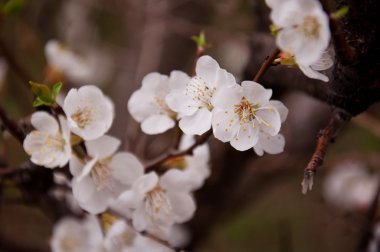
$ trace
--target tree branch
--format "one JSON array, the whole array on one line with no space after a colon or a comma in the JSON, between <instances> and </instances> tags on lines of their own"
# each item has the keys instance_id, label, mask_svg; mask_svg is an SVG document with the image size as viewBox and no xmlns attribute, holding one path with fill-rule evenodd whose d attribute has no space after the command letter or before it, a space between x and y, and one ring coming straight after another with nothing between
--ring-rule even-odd
<instances>
[{"instance_id":1,"label":"tree branch","mask_svg":"<svg viewBox=\"0 0 380 252\"><path fill-rule=\"evenodd\" d=\"M256 82L263 76L270 67L275 59L279 56L277 55L281 52L277 47L272 53L271 55L266 58L264 62L261 66L259 70L254 77L253 81L254 80Z\"/></svg>"},{"instance_id":2,"label":"tree branch","mask_svg":"<svg viewBox=\"0 0 380 252\"><path fill-rule=\"evenodd\" d=\"M0 106L0 119L2 122L5 128L22 144L24 139L26 136L26 135L16 122L9 118L9 117L4 109Z\"/></svg>"},{"instance_id":3,"label":"tree branch","mask_svg":"<svg viewBox=\"0 0 380 252\"><path fill-rule=\"evenodd\" d=\"M304 178L302 182L302 193L306 194L307 191L312 189L313 183L313 178L316 173L318 169L323 163L329 143L333 141L345 124L351 119L351 115L344 111L339 109L335 109L326 127L319 132L317 140L317 145L312 157L304 171Z\"/></svg>"}]
</instances>

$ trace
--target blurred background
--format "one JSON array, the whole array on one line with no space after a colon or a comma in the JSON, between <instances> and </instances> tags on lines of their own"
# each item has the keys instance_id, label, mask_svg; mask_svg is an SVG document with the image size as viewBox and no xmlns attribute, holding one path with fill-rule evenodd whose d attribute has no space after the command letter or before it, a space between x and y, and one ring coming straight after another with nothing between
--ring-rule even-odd
<instances>
[{"instance_id":1,"label":"blurred background","mask_svg":"<svg viewBox=\"0 0 380 252\"><path fill-rule=\"evenodd\" d=\"M26 124L32 111L33 98L27 80L53 85L57 78L63 81L65 91L72 87L91 84L100 86L116 104L116 117L110 133L123 141L123 148L135 152L140 158L149 159L159 154L170 145L174 132L158 136L144 136L136 122L128 115L127 102L132 92L140 87L142 78L153 70L167 75L173 70L181 70L191 74L194 65L196 46L190 37L204 31L208 42L213 45L205 52L213 57L239 80L252 79L262 63L275 47L274 40L269 31L269 10L263 0L80 0L19 0L9 1L1 0L0 29L0 104L13 119ZM316 134L327 124L331 111L328 106L294 89L298 85L312 81L301 74L299 70L278 66L270 69L261 82L265 87L274 89L274 97L284 102L290 112L282 132L286 139L285 153L279 155L258 157L252 151L240 152L214 139L210 139L212 175L196 194L198 205L196 216L187 225L191 238L189 251L261 251L268 252L327 251L354 251L360 240L377 187L380 164L380 105L374 106L348 124L329 148L324 165L316 177L313 190L306 195L300 194L303 171L314 149ZM0 178L0 251L49 251L49 240L54 221L50 213L25 202L22 194L10 181ZM87 67L84 75L69 78L55 75L48 66L45 45L50 40L60 41L85 60ZM0 163L15 166L28 160L20 144L4 131L0 140Z\"/></svg>"}]
</instances>

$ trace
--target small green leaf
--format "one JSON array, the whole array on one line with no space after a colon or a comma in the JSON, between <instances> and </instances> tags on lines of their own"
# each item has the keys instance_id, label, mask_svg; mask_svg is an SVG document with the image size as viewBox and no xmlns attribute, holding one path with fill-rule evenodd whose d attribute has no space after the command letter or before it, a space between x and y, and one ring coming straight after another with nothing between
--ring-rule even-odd
<instances>
[{"instance_id":1,"label":"small green leaf","mask_svg":"<svg viewBox=\"0 0 380 252\"><path fill-rule=\"evenodd\" d=\"M25 0L9 0L9 1L2 5L1 7L1 11L5 14L12 15L12 14L16 14L22 10L26 5L27 1Z\"/></svg>"},{"instance_id":2,"label":"small green leaf","mask_svg":"<svg viewBox=\"0 0 380 252\"><path fill-rule=\"evenodd\" d=\"M349 11L349 7L347 6L343 6L335 12L330 14L330 17L333 19L340 19L344 17Z\"/></svg>"},{"instance_id":3,"label":"small green leaf","mask_svg":"<svg viewBox=\"0 0 380 252\"><path fill-rule=\"evenodd\" d=\"M37 107L40 106L45 105L45 103L37 97L35 101L33 103L33 107Z\"/></svg>"},{"instance_id":4,"label":"small green leaf","mask_svg":"<svg viewBox=\"0 0 380 252\"><path fill-rule=\"evenodd\" d=\"M271 34L276 37L281 29L277 26L273 24L272 23L269 27Z\"/></svg>"},{"instance_id":5,"label":"small green leaf","mask_svg":"<svg viewBox=\"0 0 380 252\"><path fill-rule=\"evenodd\" d=\"M50 88L47 85L34 82L30 81L29 83L30 83L32 91L35 95L43 101L46 102L51 102L52 100L51 96L52 97Z\"/></svg>"},{"instance_id":6,"label":"small green leaf","mask_svg":"<svg viewBox=\"0 0 380 252\"><path fill-rule=\"evenodd\" d=\"M57 82L59 83L55 83L52 88L52 98L55 102L55 100L59 93L63 85L63 83L61 82Z\"/></svg>"},{"instance_id":7,"label":"small green leaf","mask_svg":"<svg viewBox=\"0 0 380 252\"><path fill-rule=\"evenodd\" d=\"M196 43L198 47L205 48L203 49L211 47L211 44L208 44L206 41L206 37L204 31L201 31L199 35L200 36L192 36L191 39Z\"/></svg>"}]
</instances>

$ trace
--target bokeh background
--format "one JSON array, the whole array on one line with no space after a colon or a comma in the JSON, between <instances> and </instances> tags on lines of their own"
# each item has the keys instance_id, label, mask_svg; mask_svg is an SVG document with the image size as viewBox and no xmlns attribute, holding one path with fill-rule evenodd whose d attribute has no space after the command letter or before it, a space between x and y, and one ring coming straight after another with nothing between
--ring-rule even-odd
<instances>
[{"instance_id":1,"label":"bokeh background","mask_svg":"<svg viewBox=\"0 0 380 252\"><path fill-rule=\"evenodd\" d=\"M25 79L49 84L47 63L44 51L45 44L52 39L59 40L79 54L90 59L93 72L82 82L64 80L64 90L82 85L93 84L100 86L113 100L116 106L116 117L110 133L120 138L125 149L136 152L140 158L152 158L170 145L174 132L154 137L144 136L127 111L127 102L132 92L140 87L142 78L148 73L155 71L168 75L173 70L181 70L191 74L194 65L196 46L190 37L204 30L208 42L213 45L205 52L213 57L239 80L252 79L262 63L275 47L274 40L269 31L269 9L262 0L35 0L16 0L17 5L10 11L4 11L3 7L8 1L1 0L2 12L0 16L0 58L7 63L0 67L4 73L0 82L0 102L12 118L26 124L32 111L32 94ZM305 167L313 151L317 133L327 123L331 110L327 105L291 88L312 81L301 74L299 70L277 66L270 69L261 82L265 87L274 89L274 97L284 102L290 111L283 130L286 140L285 152L281 155L257 157L253 151L239 152L214 139L210 139L212 176L208 179L205 186L196 193L198 208L195 218L187 224L192 239L189 245L190 251L209 251L318 252L354 251L362 235L371 201L365 202L359 206L341 206L326 196L329 189L323 183L334 168L360 164L368 175L377 178L380 165L380 146L379 105L373 106L364 114L358 116L345 127L329 150L323 167L317 175L313 190L306 195L302 195L300 185ZM49 212L24 202L21 192L8 181L0 178L0 251L49 251L49 239L54 222ZM21 146L5 131L0 139L0 162L16 165L29 159ZM374 191L362 189L358 194L368 198Z\"/></svg>"}]
</instances>

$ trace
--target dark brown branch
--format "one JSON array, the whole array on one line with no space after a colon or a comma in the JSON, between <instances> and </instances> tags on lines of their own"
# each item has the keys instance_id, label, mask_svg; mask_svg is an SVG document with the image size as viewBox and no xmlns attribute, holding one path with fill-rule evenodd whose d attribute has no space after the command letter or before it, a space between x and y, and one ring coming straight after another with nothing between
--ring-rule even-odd
<instances>
[{"instance_id":1,"label":"dark brown branch","mask_svg":"<svg viewBox=\"0 0 380 252\"><path fill-rule=\"evenodd\" d=\"M4 126L16 139L22 143L26 135L16 122L9 118L9 117L4 109L0 106L0 119Z\"/></svg>"},{"instance_id":2,"label":"dark brown branch","mask_svg":"<svg viewBox=\"0 0 380 252\"><path fill-rule=\"evenodd\" d=\"M158 166L162 164L169 159L179 157L186 155L190 155L192 154L194 149L199 146L205 143L212 134L212 130L211 129L205 133L197 138L195 142L191 146L186 149L181 151L177 150L170 150L166 153L147 163L145 167L145 171L148 172L155 170Z\"/></svg>"},{"instance_id":3,"label":"dark brown branch","mask_svg":"<svg viewBox=\"0 0 380 252\"><path fill-rule=\"evenodd\" d=\"M304 178L302 184L302 192L305 194L307 191L312 189L313 183L313 178L317 171L320 166L322 166L326 153L329 143L333 141L345 124L351 119L351 115L350 115L344 111L339 109L335 109L326 127L319 132L317 140L317 145L312 157L304 171Z\"/></svg>"},{"instance_id":4,"label":"dark brown branch","mask_svg":"<svg viewBox=\"0 0 380 252\"><path fill-rule=\"evenodd\" d=\"M277 58L280 51L277 47L270 56L268 56L262 65L259 70L254 77L253 81L254 80L256 82L263 76L270 67L275 59Z\"/></svg>"}]
</instances>

